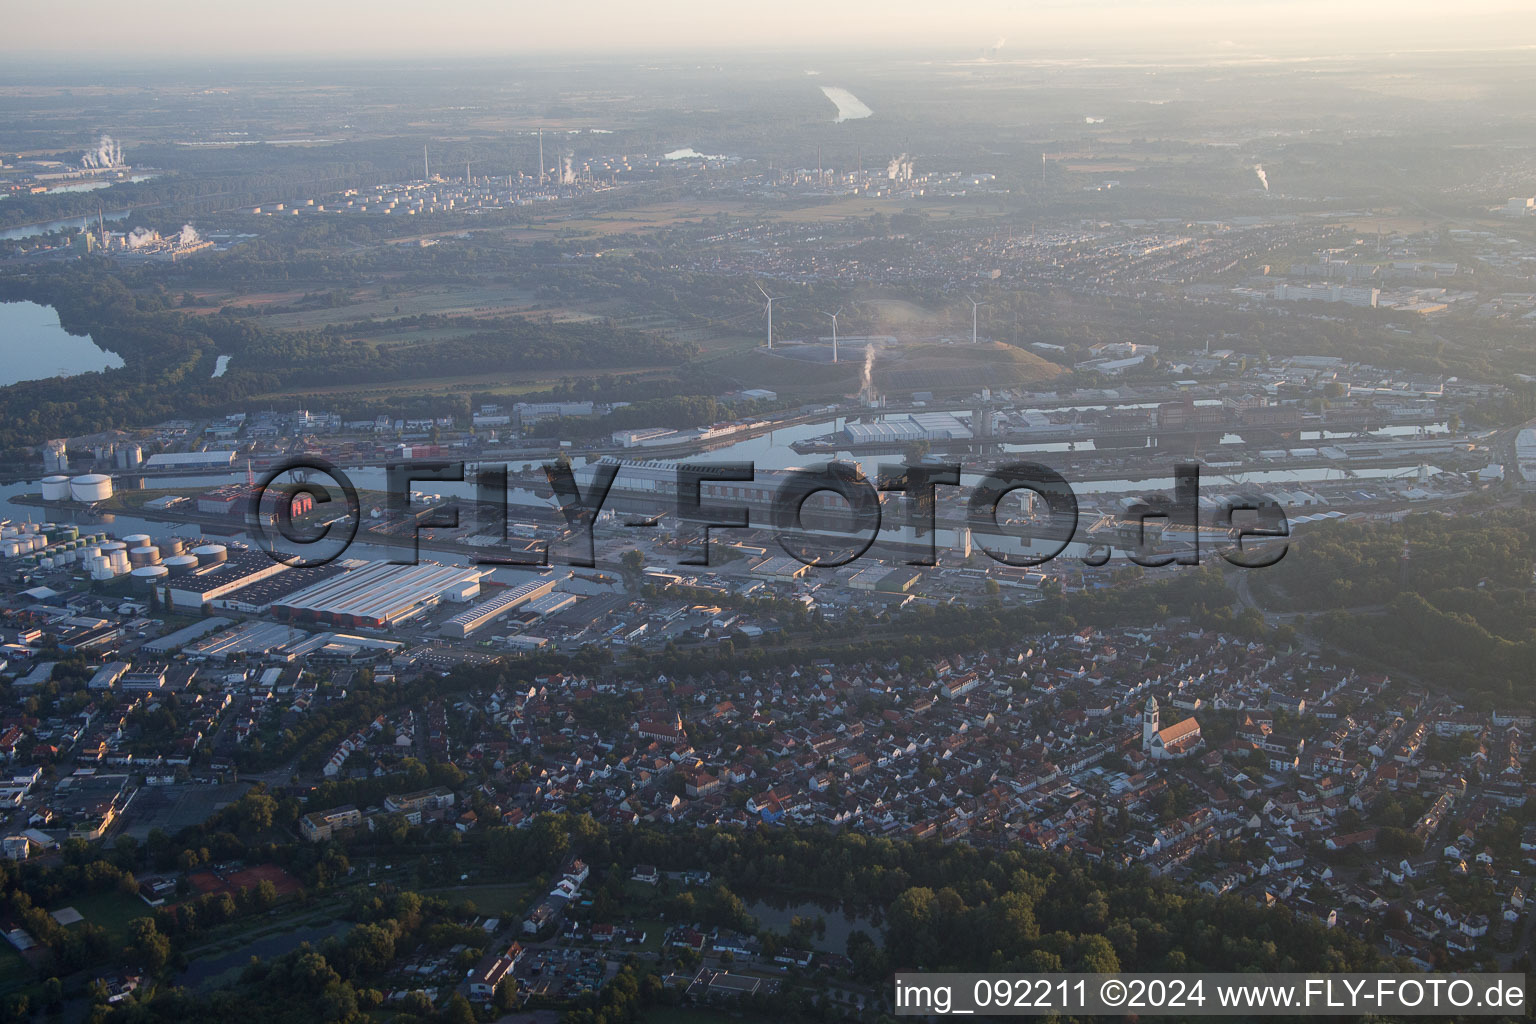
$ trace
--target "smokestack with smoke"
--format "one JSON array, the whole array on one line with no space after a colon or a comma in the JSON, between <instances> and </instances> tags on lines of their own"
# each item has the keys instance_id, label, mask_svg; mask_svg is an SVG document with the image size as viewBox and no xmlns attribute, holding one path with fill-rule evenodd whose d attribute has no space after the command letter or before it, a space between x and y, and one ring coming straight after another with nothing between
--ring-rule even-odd
<instances>
[{"instance_id":1,"label":"smokestack with smoke","mask_svg":"<svg viewBox=\"0 0 1536 1024\"><path fill-rule=\"evenodd\" d=\"M872 345L866 344L865 349L861 381L860 396L867 398L873 398L872 379L872 370L874 359L874 351Z\"/></svg>"},{"instance_id":2,"label":"smokestack with smoke","mask_svg":"<svg viewBox=\"0 0 1536 1024\"><path fill-rule=\"evenodd\" d=\"M1269 192L1269 185L1266 174L1261 164L1254 164L1253 170L1260 182L1266 192Z\"/></svg>"},{"instance_id":3,"label":"smokestack with smoke","mask_svg":"<svg viewBox=\"0 0 1536 1024\"><path fill-rule=\"evenodd\" d=\"M184 224L182 227L178 237L178 244L184 246L188 246L196 244L201 241L200 237L196 229L191 224Z\"/></svg>"},{"instance_id":4,"label":"smokestack with smoke","mask_svg":"<svg viewBox=\"0 0 1536 1024\"><path fill-rule=\"evenodd\" d=\"M101 135L95 150L84 153L81 159L81 168L91 170L109 170L124 166L123 152L120 145L108 135Z\"/></svg>"},{"instance_id":5,"label":"smokestack with smoke","mask_svg":"<svg viewBox=\"0 0 1536 1024\"><path fill-rule=\"evenodd\" d=\"M126 237L126 243L129 249L137 249L159 240L158 232L144 228L133 228Z\"/></svg>"}]
</instances>

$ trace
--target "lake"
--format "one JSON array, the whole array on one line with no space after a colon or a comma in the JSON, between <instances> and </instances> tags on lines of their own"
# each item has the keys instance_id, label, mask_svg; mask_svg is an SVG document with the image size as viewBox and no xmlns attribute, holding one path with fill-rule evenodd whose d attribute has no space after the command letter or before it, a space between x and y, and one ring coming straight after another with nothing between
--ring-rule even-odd
<instances>
[{"instance_id":1,"label":"lake","mask_svg":"<svg viewBox=\"0 0 1536 1024\"><path fill-rule=\"evenodd\" d=\"M747 910L757 921L759 927L782 933L787 932L794 917L798 916L807 919L823 918L826 926L825 933L812 941L814 949L846 955L848 936L860 929L878 941L884 930L882 924L860 915L848 913L836 904L822 905L811 902L784 903L776 901L758 900L748 904Z\"/></svg>"},{"instance_id":2,"label":"lake","mask_svg":"<svg viewBox=\"0 0 1536 1024\"><path fill-rule=\"evenodd\" d=\"M62 328L57 311L51 307L31 302L0 302L0 387L24 381L97 371L124 366L123 360L116 354L97 347L89 337L71 335Z\"/></svg>"}]
</instances>

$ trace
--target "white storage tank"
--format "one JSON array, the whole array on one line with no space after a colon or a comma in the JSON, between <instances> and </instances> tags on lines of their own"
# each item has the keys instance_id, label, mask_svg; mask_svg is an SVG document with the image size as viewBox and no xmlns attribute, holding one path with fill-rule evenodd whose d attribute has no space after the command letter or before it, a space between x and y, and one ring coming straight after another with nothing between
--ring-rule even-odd
<instances>
[{"instance_id":1,"label":"white storage tank","mask_svg":"<svg viewBox=\"0 0 1536 1024\"><path fill-rule=\"evenodd\" d=\"M224 545L216 544L208 544L194 548L190 553L198 558L200 565L213 565L222 563L227 560L227 549Z\"/></svg>"},{"instance_id":2,"label":"white storage tank","mask_svg":"<svg viewBox=\"0 0 1536 1024\"><path fill-rule=\"evenodd\" d=\"M111 553L111 564L115 574L123 574L128 572L130 568L130 564L126 551L122 550L118 550Z\"/></svg>"},{"instance_id":3,"label":"white storage tank","mask_svg":"<svg viewBox=\"0 0 1536 1024\"><path fill-rule=\"evenodd\" d=\"M131 534L123 537L122 542L125 547L130 548L138 547L146 545L151 542L150 536L146 534Z\"/></svg>"},{"instance_id":4,"label":"white storage tank","mask_svg":"<svg viewBox=\"0 0 1536 1024\"><path fill-rule=\"evenodd\" d=\"M111 477L101 474L91 473L75 477L70 482L71 497L77 502L90 503L109 499L113 493Z\"/></svg>"},{"instance_id":5,"label":"white storage tank","mask_svg":"<svg viewBox=\"0 0 1536 1024\"><path fill-rule=\"evenodd\" d=\"M131 574L136 585L142 586L147 590L152 590L168 577L168 570L162 565L149 565L133 569Z\"/></svg>"},{"instance_id":6,"label":"white storage tank","mask_svg":"<svg viewBox=\"0 0 1536 1024\"><path fill-rule=\"evenodd\" d=\"M198 558L194 555L186 554L184 555L174 555L165 559L163 565L173 577L187 574L198 566Z\"/></svg>"},{"instance_id":7,"label":"white storage tank","mask_svg":"<svg viewBox=\"0 0 1536 1024\"><path fill-rule=\"evenodd\" d=\"M42 499L46 501L56 501L67 500L70 496L70 482L68 476L58 475L53 475L42 478Z\"/></svg>"}]
</instances>

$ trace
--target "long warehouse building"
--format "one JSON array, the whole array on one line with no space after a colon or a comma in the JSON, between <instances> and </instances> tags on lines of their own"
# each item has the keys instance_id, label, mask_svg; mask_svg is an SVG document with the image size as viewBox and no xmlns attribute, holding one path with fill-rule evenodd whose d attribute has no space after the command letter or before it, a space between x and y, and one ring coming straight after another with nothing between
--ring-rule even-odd
<instances>
[{"instance_id":1,"label":"long warehouse building","mask_svg":"<svg viewBox=\"0 0 1536 1024\"><path fill-rule=\"evenodd\" d=\"M159 453L152 456L142 465L146 469L204 469L227 468L234 466L235 454L234 450L216 450L179 453Z\"/></svg>"},{"instance_id":2,"label":"long warehouse building","mask_svg":"<svg viewBox=\"0 0 1536 1024\"><path fill-rule=\"evenodd\" d=\"M441 628L442 635L463 638L499 617L535 599L550 594L559 581L552 577L545 577L514 586L494 597L473 606L446 621Z\"/></svg>"},{"instance_id":3,"label":"long warehouse building","mask_svg":"<svg viewBox=\"0 0 1536 1024\"><path fill-rule=\"evenodd\" d=\"M374 563L293 593L273 603L272 609L300 621L314 621L353 627L386 627L417 617L442 601L467 602L479 594L479 581L490 571L429 563L402 565Z\"/></svg>"}]
</instances>

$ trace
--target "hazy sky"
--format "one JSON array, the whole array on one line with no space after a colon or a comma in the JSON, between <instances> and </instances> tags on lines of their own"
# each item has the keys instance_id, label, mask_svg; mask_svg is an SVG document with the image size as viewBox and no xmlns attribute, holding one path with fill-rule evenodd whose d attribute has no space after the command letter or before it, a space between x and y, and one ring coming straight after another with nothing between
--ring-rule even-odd
<instances>
[{"instance_id":1,"label":"hazy sky","mask_svg":"<svg viewBox=\"0 0 1536 1024\"><path fill-rule=\"evenodd\" d=\"M717 0L586 0L575 4L520 0L459 0L446 4L401 0L75 0L61 7L41 2L9 5L0 39L0 53L18 57L108 52L139 63L155 54L276 56L296 54L349 56L419 54L679 52L701 50L865 50L894 47L988 52L1004 39L1001 57L1065 49L1086 53L1141 47L1192 53L1366 53L1398 48L1498 48L1536 44L1536 23L1529 3L1488 0L1195 0L892 0L772 0L752 4Z\"/></svg>"}]
</instances>

